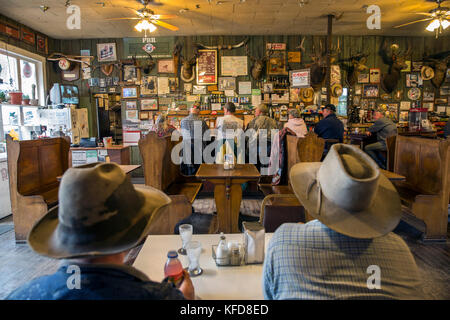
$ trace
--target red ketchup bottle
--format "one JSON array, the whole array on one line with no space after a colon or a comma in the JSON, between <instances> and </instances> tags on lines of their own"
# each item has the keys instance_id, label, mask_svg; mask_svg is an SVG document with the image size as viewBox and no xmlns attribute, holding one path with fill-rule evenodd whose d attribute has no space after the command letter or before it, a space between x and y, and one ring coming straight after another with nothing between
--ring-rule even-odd
<instances>
[{"instance_id":1,"label":"red ketchup bottle","mask_svg":"<svg viewBox=\"0 0 450 320\"><path fill-rule=\"evenodd\" d=\"M183 279L183 268L181 263L178 258L178 255L176 251L169 251L167 255L168 259L165 265L164 270L165 277L168 278L168 281L174 283L174 284L178 288L181 283Z\"/></svg>"}]
</instances>

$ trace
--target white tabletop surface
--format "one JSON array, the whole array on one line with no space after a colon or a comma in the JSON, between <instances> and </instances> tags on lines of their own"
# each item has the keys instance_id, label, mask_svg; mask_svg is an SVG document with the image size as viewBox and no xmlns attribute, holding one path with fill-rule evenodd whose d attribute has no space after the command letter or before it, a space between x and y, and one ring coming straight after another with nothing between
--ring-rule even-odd
<instances>
[{"instance_id":1,"label":"white tabletop surface","mask_svg":"<svg viewBox=\"0 0 450 320\"><path fill-rule=\"evenodd\" d=\"M203 274L197 277L192 277L196 295L199 298L205 300L263 300L262 281L263 264L223 267L217 267L212 257L212 245L217 245L219 241L219 234L206 235L193 235L191 240L199 240L202 244L202 251L200 259L200 266L203 270ZM167 260L167 252L171 250L178 250L181 246L181 237L178 235L156 235L149 236L135 261L133 266L143 272L153 281L162 281L164 278L164 266ZM243 233L239 234L225 234L227 240L235 240L243 244ZM184 267L188 267L188 261L187 256L179 255L179 258ZM267 233L265 242L266 248L266 253L269 241L272 237L272 233Z\"/></svg>"}]
</instances>

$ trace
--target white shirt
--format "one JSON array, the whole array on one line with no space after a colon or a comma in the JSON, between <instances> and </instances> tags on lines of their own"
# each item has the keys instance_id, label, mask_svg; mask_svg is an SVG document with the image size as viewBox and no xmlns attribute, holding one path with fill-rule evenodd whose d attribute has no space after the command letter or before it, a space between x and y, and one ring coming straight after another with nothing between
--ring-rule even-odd
<instances>
[{"instance_id":1,"label":"white shirt","mask_svg":"<svg viewBox=\"0 0 450 320\"><path fill-rule=\"evenodd\" d=\"M244 124L243 120L240 119L233 115L225 115L225 116L217 118L216 123L216 127L218 130L219 138L224 137L224 133L226 133L231 129L235 130L244 128ZM231 135L226 135L226 139L230 139L229 138L233 139L235 136L234 133L231 137Z\"/></svg>"}]
</instances>

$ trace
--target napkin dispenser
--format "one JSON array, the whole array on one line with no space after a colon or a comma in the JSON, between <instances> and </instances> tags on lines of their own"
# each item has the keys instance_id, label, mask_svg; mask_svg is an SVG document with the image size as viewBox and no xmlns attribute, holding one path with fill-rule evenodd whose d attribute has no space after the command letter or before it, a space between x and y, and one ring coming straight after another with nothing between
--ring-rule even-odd
<instances>
[{"instance_id":1,"label":"napkin dispenser","mask_svg":"<svg viewBox=\"0 0 450 320\"><path fill-rule=\"evenodd\" d=\"M264 262L265 250L265 229L260 223L256 222L243 222L244 232L245 264L256 264Z\"/></svg>"}]
</instances>

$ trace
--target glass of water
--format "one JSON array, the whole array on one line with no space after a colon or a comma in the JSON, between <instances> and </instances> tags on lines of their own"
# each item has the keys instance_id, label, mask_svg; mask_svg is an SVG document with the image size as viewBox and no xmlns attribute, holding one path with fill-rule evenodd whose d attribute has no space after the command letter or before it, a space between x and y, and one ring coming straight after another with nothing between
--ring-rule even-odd
<instances>
[{"instance_id":1,"label":"glass of water","mask_svg":"<svg viewBox=\"0 0 450 320\"><path fill-rule=\"evenodd\" d=\"M193 277L201 275L203 271L200 267L199 265L199 261L202 249L202 244L198 241L190 241L186 246L187 255L189 260L188 273L189 271L190 276L194 276Z\"/></svg>"},{"instance_id":2,"label":"glass of water","mask_svg":"<svg viewBox=\"0 0 450 320\"><path fill-rule=\"evenodd\" d=\"M178 253L182 255L186 255L186 245L191 241L193 230L193 226L190 224L183 224L179 226L179 233L181 237L182 241L182 249L181 247L178 251Z\"/></svg>"}]
</instances>

